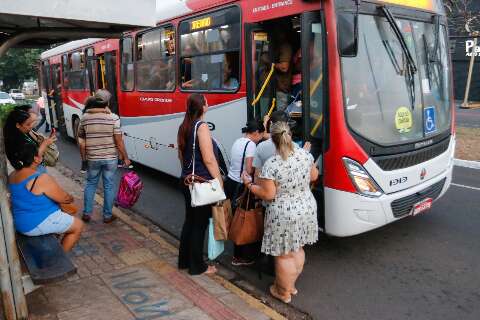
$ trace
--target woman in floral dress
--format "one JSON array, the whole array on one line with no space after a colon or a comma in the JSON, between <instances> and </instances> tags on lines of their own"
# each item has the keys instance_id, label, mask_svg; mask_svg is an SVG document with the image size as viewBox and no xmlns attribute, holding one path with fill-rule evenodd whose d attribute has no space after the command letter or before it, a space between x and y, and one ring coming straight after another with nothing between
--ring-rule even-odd
<instances>
[{"instance_id":1,"label":"woman in floral dress","mask_svg":"<svg viewBox=\"0 0 480 320\"><path fill-rule=\"evenodd\" d=\"M242 177L244 183L254 195L268 202L265 220L265 228L262 245L262 252L275 257L275 270L276 276L274 284L270 288L270 293L275 297L286 303L291 302L291 295L298 294L294 284L302 271L305 260L304 244L314 244L318 239L317 205L310 188L310 183L318 178L318 170L315 166L313 156L306 151L294 145L292 141L290 129L287 123L279 122L272 125L271 130L272 139L275 145L277 154L268 160L263 167L260 177L255 185L248 174L244 173Z\"/></svg>"}]
</instances>

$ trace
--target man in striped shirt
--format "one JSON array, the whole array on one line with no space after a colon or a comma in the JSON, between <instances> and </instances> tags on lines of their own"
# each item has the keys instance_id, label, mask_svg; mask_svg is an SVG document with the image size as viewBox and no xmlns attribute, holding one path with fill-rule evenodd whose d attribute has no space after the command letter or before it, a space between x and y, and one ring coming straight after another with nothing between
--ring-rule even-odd
<instances>
[{"instance_id":1,"label":"man in striped shirt","mask_svg":"<svg viewBox=\"0 0 480 320\"><path fill-rule=\"evenodd\" d=\"M93 207L94 197L101 175L103 180L104 194L103 219L104 223L110 223L115 219L112 214L113 203L115 197L114 182L114 178L118 162L118 153L127 167L131 163L126 152L122 136L119 117L109 111L108 107L111 95L107 90L100 89L95 94L95 110L85 113L80 123L78 134L80 147L86 156L88 164L86 184L84 194L84 211L81 219L89 223Z\"/></svg>"}]
</instances>

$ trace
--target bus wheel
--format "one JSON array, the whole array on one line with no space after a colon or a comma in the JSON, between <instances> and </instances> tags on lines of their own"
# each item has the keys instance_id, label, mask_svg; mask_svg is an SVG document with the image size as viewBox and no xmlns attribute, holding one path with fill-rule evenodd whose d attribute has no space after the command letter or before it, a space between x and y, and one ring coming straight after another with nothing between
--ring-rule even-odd
<instances>
[{"instance_id":1,"label":"bus wheel","mask_svg":"<svg viewBox=\"0 0 480 320\"><path fill-rule=\"evenodd\" d=\"M75 141L78 145L78 132L80 123L80 119L77 117L76 116L73 120L73 133Z\"/></svg>"}]
</instances>

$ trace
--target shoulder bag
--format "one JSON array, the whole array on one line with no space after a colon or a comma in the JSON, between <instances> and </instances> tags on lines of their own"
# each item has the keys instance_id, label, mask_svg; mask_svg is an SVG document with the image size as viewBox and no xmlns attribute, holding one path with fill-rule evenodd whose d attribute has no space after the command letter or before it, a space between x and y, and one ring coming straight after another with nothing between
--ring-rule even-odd
<instances>
[{"instance_id":1,"label":"shoulder bag","mask_svg":"<svg viewBox=\"0 0 480 320\"><path fill-rule=\"evenodd\" d=\"M195 175L195 156L196 144L197 128L200 122L200 121L194 126L194 131L192 157L192 166L193 164L192 174L186 177L185 178L184 183L189 186L191 197L191 206L195 207L213 204L226 199L226 196L221 185L219 180L216 178L209 180Z\"/></svg>"},{"instance_id":2,"label":"shoulder bag","mask_svg":"<svg viewBox=\"0 0 480 320\"><path fill-rule=\"evenodd\" d=\"M246 189L242 196L241 196L232 221L228 235L230 240L234 242L237 245L244 245L254 243L259 241L263 238L264 226L263 208L260 206L256 206L255 201L251 201L250 195L250 191Z\"/></svg>"},{"instance_id":3,"label":"shoulder bag","mask_svg":"<svg viewBox=\"0 0 480 320\"><path fill-rule=\"evenodd\" d=\"M59 152L58 148L55 143L51 143L45 150L43 154L43 159L46 166L54 167L57 163L59 159ZM38 144L39 146L45 140L44 136L38 133L33 130L31 130L31 135L30 135Z\"/></svg>"}]
</instances>

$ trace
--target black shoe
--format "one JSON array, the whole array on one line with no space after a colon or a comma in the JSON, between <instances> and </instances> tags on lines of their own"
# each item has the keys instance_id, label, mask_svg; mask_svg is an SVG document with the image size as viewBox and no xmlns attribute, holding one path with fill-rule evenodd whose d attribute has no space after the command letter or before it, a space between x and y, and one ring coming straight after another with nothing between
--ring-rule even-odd
<instances>
[{"instance_id":1,"label":"black shoe","mask_svg":"<svg viewBox=\"0 0 480 320\"><path fill-rule=\"evenodd\" d=\"M91 216L84 213L81 218L83 221L87 223L90 222L91 218Z\"/></svg>"},{"instance_id":2,"label":"black shoe","mask_svg":"<svg viewBox=\"0 0 480 320\"><path fill-rule=\"evenodd\" d=\"M107 218L103 218L103 222L106 224L110 224L111 223L117 219L116 217L112 215L111 217Z\"/></svg>"},{"instance_id":3,"label":"black shoe","mask_svg":"<svg viewBox=\"0 0 480 320\"><path fill-rule=\"evenodd\" d=\"M80 172L82 173L86 173L86 172L88 168L88 162L86 161L82 161L81 169Z\"/></svg>"}]
</instances>

